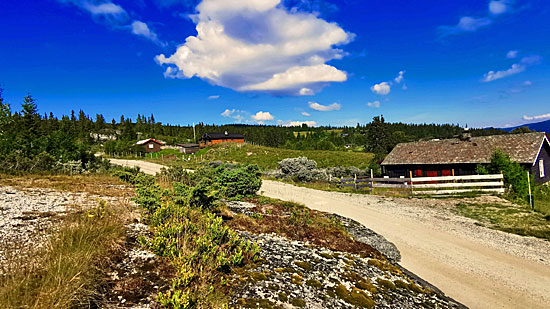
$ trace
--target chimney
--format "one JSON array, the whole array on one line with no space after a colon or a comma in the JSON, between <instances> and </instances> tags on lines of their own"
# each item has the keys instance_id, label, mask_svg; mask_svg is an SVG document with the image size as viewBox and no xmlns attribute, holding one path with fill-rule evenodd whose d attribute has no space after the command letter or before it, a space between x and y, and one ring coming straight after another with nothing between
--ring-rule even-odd
<instances>
[{"instance_id":1,"label":"chimney","mask_svg":"<svg viewBox=\"0 0 550 309\"><path fill-rule=\"evenodd\" d=\"M463 130L462 134L459 137L460 140L465 141L471 141L471 134L468 127L466 126Z\"/></svg>"}]
</instances>

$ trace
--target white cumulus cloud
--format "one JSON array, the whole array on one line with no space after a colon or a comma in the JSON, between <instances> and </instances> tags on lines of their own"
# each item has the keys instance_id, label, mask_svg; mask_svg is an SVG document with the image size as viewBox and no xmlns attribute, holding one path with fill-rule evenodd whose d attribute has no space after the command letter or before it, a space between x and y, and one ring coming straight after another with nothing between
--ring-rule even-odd
<instances>
[{"instance_id":1,"label":"white cumulus cloud","mask_svg":"<svg viewBox=\"0 0 550 309\"><path fill-rule=\"evenodd\" d=\"M493 0L489 2L489 4L488 8L490 13L494 15L499 15L507 12L510 8L509 4L511 4L509 0Z\"/></svg>"},{"instance_id":2,"label":"white cumulus cloud","mask_svg":"<svg viewBox=\"0 0 550 309\"><path fill-rule=\"evenodd\" d=\"M273 115L270 114L270 112L266 112L260 111L250 117L255 120L257 123L262 124L265 122L263 121L269 121L274 119Z\"/></svg>"},{"instance_id":3,"label":"white cumulus cloud","mask_svg":"<svg viewBox=\"0 0 550 309\"><path fill-rule=\"evenodd\" d=\"M341 105L337 103L335 103L328 105L322 105L316 102L308 102L308 106L312 109L319 111L330 111L339 110L341 109Z\"/></svg>"},{"instance_id":4,"label":"white cumulus cloud","mask_svg":"<svg viewBox=\"0 0 550 309\"><path fill-rule=\"evenodd\" d=\"M166 45L166 43L160 41L156 33L150 29L146 23L136 20L132 22L131 27L131 32L136 35L145 37L153 42L162 46Z\"/></svg>"},{"instance_id":5,"label":"white cumulus cloud","mask_svg":"<svg viewBox=\"0 0 550 309\"><path fill-rule=\"evenodd\" d=\"M380 106L380 101L376 100L378 101L369 102L368 101L367 106L374 108L379 108Z\"/></svg>"},{"instance_id":6,"label":"white cumulus cloud","mask_svg":"<svg viewBox=\"0 0 550 309\"><path fill-rule=\"evenodd\" d=\"M395 78L394 79L395 83L399 84L400 83L404 80L404 75L405 71L401 71L397 74L399 75Z\"/></svg>"},{"instance_id":7,"label":"white cumulus cloud","mask_svg":"<svg viewBox=\"0 0 550 309\"><path fill-rule=\"evenodd\" d=\"M277 122L278 125L286 127L302 126L302 124L306 124L308 127L312 127L317 126L317 122L313 121L293 121L289 120L285 121L279 120Z\"/></svg>"},{"instance_id":8,"label":"white cumulus cloud","mask_svg":"<svg viewBox=\"0 0 550 309\"><path fill-rule=\"evenodd\" d=\"M233 109L226 109L225 111L220 114L224 117L225 117L234 119L238 124L244 120L245 120L246 116L248 113L244 111Z\"/></svg>"},{"instance_id":9,"label":"white cumulus cloud","mask_svg":"<svg viewBox=\"0 0 550 309\"><path fill-rule=\"evenodd\" d=\"M457 24L452 26L443 26L439 27L440 32L444 35L449 35L458 34L466 32L474 32L479 29L486 26L490 25L492 22L492 20L486 17L479 18L468 16L462 16Z\"/></svg>"},{"instance_id":10,"label":"white cumulus cloud","mask_svg":"<svg viewBox=\"0 0 550 309\"><path fill-rule=\"evenodd\" d=\"M515 50L511 50L507 52L506 57L510 59L516 58L518 55L519 51Z\"/></svg>"},{"instance_id":11,"label":"white cumulus cloud","mask_svg":"<svg viewBox=\"0 0 550 309\"><path fill-rule=\"evenodd\" d=\"M550 113L546 113L548 114L544 114L532 116L523 115L523 119L529 121L533 120L537 120L550 119Z\"/></svg>"},{"instance_id":12,"label":"white cumulus cloud","mask_svg":"<svg viewBox=\"0 0 550 309\"><path fill-rule=\"evenodd\" d=\"M344 52L336 46L345 44L352 40L353 36L334 23L330 23L312 14L286 10L279 0L203 0L196 8L197 14L191 17L196 24L197 35L188 37L172 56L159 55L155 58L159 64L175 68L182 72L178 77L187 78L198 77L213 84L241 91L256 91L288 95L313 95L329 82L343 82L348 78L346 73L326 64L330 60L343 58Z\"/></svg>"},{"instance_id":13,"label":"white cumulus cloud","mask_svg":"<svg viewBox=\"0 0 550 309\"><path fill-rule=\"evenodd\" d=\"M522 58L520 62L512 64L511 67L505 70L494 71L492 70L485 74L482 80L484 82L489 82L503 78L520 73L526 70L528 66L537 64L542 61L542 57L536 55L533 55Z\"/></svg>"},{"instance_id":14,"label":"white cumulus cloud","mask_svg":"<svg viewBox=\"0 0 550 309\"><path fill-rule=\"evenodd\" d=\"M311 115L311 114L304 111L305 112L301 112L301 116L302 115L306 117L312 116Z\"/></svg>"},{"instance_id":15,"label":"white cumulus cloud","mask_svg":"<svg viewBox=\"0 0 550 309\"><path fill-rule=\"evenodd\" d=\"M390 93L391 88L389 83L387 82L381 82L381 83L373 85L371 88L371 91L379 95L386 95Z\"/></svg>"},{"instance_id":16,"label":"white cumulus cloud","mask_svg":"<svg viewBox=\"0 0 550 309\"><path fill-rule=\"evenodd\" d=\"M113 15L124 14L127 12L120 6L110 2L106 2L98 4L94 4L90 2L86 1L81 1L82 3L82 7L86 10L95 15Z\"/></svg>"}]
</instances>

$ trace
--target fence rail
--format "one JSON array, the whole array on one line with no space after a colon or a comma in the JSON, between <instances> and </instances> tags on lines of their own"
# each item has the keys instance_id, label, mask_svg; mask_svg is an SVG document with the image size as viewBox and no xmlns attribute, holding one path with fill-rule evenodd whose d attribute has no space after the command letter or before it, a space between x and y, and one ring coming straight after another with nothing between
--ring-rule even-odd
<instances>
[{"instance_id":1,"label":"fence rail","mask_svg":"<svg viewBox=\"0 0 550 309\"><path fill-rule=\"evenodd\" d=\"M436 194L454 194L470 192L501 193L505 193L503 177L501 173L491 175L477 175L455 176L423 177L395 178L382 178L368 177L340 178L340 185L344 187L353 187L354 189L369 188L371 192L375 188L383 188L406 189L410 190L412 194L416 195L427 194L431 195Z\"/></svg>"}]
</instances>

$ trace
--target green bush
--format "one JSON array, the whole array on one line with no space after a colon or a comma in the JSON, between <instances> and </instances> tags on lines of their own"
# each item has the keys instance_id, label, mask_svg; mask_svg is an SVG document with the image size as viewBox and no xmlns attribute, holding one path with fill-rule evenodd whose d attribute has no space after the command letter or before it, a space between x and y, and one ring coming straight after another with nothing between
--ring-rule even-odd
<instances>
[{"instance_id":1,"label":"green bush","mask_svg":"<svg viewBox=\"0 0 550 309\"><path fill-rule=\"evenodd\" d=\"M521 199L525 199L529 192L528 182L526 172L518 163L512 162L509 156L503 152L497 149L491 156L491 161L486 168L487 172L494 174L503 174L505 183L511 187L509 193L513 197Z\"/></svg>"}]
</instances>

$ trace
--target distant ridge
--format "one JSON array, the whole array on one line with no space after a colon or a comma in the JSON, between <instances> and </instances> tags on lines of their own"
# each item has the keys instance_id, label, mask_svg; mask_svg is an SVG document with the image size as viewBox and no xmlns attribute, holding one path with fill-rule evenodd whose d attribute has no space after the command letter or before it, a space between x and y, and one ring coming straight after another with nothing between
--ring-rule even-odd
<instances>
[{"instance_id":1,"label":"distant ridge","mask_svg":"<svg viewBox=\"0 0 550 309\"><path fill-rule=\"evenodd\" d=\"M513 131L515 129L522 127L527 127L531 130L535 130L536 131L550 133L550 120L546 120L546 121L525 124L513 127L505 128L497 128L509 132Z\"/></svg>"}]
</instances>

